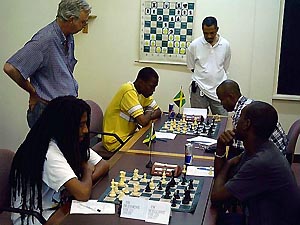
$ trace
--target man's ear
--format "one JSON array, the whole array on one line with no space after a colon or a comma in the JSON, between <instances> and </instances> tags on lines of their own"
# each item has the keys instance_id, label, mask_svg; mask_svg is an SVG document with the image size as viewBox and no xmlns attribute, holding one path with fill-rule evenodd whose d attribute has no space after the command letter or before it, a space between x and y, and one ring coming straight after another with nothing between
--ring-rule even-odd
<instances>
[{"instance_id":1,"label":"man's ear","mask_svg":"<svg viewBox=\"0 0 300 225\"><path fill-rule=\"evenodd\" d=\"M250 129L251 125L251 120L250 119L246 119L245 126L245 127L247 130Z\"/></svg>"}]
</instances>

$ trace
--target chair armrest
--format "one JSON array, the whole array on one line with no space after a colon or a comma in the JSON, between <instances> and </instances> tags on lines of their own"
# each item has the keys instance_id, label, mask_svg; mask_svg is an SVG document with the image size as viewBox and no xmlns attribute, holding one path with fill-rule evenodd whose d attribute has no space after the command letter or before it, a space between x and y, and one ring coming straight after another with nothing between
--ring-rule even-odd
<instances>
[{"instance_id":1,"label":"chair armrest","mask_svg":"<svg viewBox=\"0 0 300 225\"><path fill-rule=\"evenodd\" d=\"M115 137L118 142L122 145L125 143L117 134L104 132L98 132L90 131L90 133L97 134L105 135L110 136L111 136Z\"/></svg>"},{"instance_id":2,"label":"chair armrest","mask_svg":"<svg viewBox=\"0 0 300 225\"><path fill-rule=\"evenodd\" d=\"M42 214L36 211L22 209L10 207L3 207L5 208L1 208L0 211L4 211L16 213L28 215L34 216L41 224L45 224L47 222L45 218L42 215Z\"/></svg>"}]
</instances>

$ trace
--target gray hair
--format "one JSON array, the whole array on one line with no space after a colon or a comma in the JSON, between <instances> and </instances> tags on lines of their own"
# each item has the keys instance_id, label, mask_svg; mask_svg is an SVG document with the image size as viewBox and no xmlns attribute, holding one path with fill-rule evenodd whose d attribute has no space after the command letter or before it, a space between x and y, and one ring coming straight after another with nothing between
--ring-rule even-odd
<instances>
[{"instance_id":1,"label":"gray hair","mask_svg":"<svg viewBox=\"0 0 300 225\"><path fill-rule=\"evenodd\" d=\"M83 11L91 12L91 6L84 0L61 0L61 1L59 4L57 14L57 18L59 18L65 21L66 21L71 17L79 18L80 16L80 12Z\"/></svg>"}]
</instances>

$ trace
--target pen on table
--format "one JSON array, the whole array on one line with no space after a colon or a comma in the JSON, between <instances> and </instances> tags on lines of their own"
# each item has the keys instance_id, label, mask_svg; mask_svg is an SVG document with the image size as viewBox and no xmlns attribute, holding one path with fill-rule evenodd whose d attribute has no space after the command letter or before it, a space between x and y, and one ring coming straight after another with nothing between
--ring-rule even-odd
<instances>
[{"instance_id":1,"label":"pen on table","mask_svg":"<svg viewBox=\"0 0 300 225\"><path fill-rule=\"evenodd\" d=\"M197 169L202 170L210 171L214 169L213 168L199 167L197 167Z\"/></svg>"},{"instance_id":2,"label":"pen on table","mask_svg":"<svg viewBox=\"0 0 300 225\"><path fill-rule=\"evenodd\" d=\"M80 202L80 206L87 208L94 211L101 212L101 210L99 209L94 208L83 204L81 203Z\"/></svg>"}]
</instances>

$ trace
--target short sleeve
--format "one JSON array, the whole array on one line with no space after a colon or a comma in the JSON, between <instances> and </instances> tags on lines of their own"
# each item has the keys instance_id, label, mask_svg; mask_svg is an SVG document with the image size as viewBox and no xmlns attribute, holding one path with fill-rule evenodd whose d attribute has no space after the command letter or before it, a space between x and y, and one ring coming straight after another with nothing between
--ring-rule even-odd
<instances>
[{"instance_id":1,"label":"short sleeve","mask_svg":"<svg viewBox=\"0 0 300 225\"><path fill-rule=\"evenodd\" d=\"M46 159L44 164L43 179L46 185L58 192L61 187L68 181L73 178L77 178L76 174L74 172L61 152L56 144L52 141L50 141L48 151L46 155Z\"/></svg>"},{"instance_id":2,"label":"short sleeve","mask_svg":"<svg viewBox=\"0 0 300 225\"><path fill-rule=\"evenodd\" d=\"M121 110L126 111L128 114L134 118L135 118L138 116L143 114L143 108L139 101L138 95L137 95L136 91L132 90L126 92L123 97L120 104L121 104Z\"/></svg>"},{"instance_id":3,"label":"short sleeve","mask_svg":"<svg viewBox=\"0 0 300 225\"><path fill-rule=\"evenodd\" d=\"M95 152L95 151L90 148L89 150L90 152L90 157L88 161L90 163L93 165L95 165L101 161L102 159L102 157Z\"/></svg>"},{"instance_id":4,"label":"short sleeve","mask_svg":"<svg viewBox=\"0 0 300 225\"><path fill-rule=\"evenodd\" d=\"M14 67L18 69L18 70L25 79L29 78L34 72L43 66L43 62L44 58L40 44L36 41L32 40L27 43L26 43L24 47L17 51L7 62L14 66Z\"/></svg>"}]
</instances>

